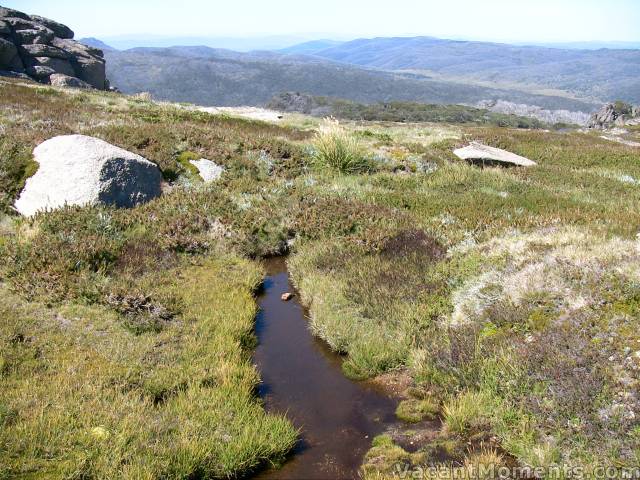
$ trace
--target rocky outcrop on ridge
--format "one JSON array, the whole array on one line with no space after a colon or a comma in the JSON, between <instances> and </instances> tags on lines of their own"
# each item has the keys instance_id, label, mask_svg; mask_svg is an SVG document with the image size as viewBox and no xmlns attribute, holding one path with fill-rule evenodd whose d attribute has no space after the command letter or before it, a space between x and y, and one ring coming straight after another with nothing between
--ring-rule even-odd
<instances>
[{"instance_id":1,"label":"rocky outcrop on ridge","mask_svg":"<svg viewBox=\"0 0 640 480\"><path fill-rule=\"evenodd\" d=\"M584 112L564 110L554 110L544 109L535 105L520 104L503 100L486 100L478 103L476 107L488 110L492 112L534 118L551 125L562 123L567 124L573 124L583 126L589 122L590 115Z\"/></svg>"},{"instance_id":2,"label":"rocky outcrop on ridge","mask_svg":"<svg viewBox=\"0 0 640 480\"><path fill-rule=\"evenodd\" d=\"M162 176L158 166L140 156L96 138L80 135L66 135L52 138L38 145L33 151L34 159L39 165L37 172L27 180L24 188L15 205L16 211L28 217L40 211L45 211L69 205L88 205L99 204L127 208L146 202L161 195Z\"/></svg>"},{"instance_id":3,"label":"rocky outcrop on ridge","mask_svg":"<svg viewBox=\"0 0 640 480\"><path fill-rule=\"evenodd\" d=\"M267 105L267 108L281 112L292 113L300 113L317 117L336 116L335 105L338 104L351 103L342 99L327 97L321 97L298 92L284 92L273 97Z\"/></svg>"},{"instance_id":4,"label":"rocky outcrop on ridge","mask_svg":"<svg viewBox=\"0 0 640 480\"><path fill-rule=\"evenodd\" d=\"M0 75L33 79L39 82L63 86L103 89L110 88L105 73L105 62L103 52L98 49L84 45L74 40L74 33L70 28L55 21L35 15L28 15L22 12L0 6Z\"/></svg>"},{"instance_id":5,"label":"rocky outcrop on ridge","mask_svg":"<svg viewBox=\"0 0 640 480\"><path fill-rule=\"evenodd\" d=\"M592 115L588 125L589 128L598 128L600 129L616 127L623 127L630 124L636 124L640 123L640 106L634 106L621 102L607 103L597 112Z\"/></svg>"}]
</instances>

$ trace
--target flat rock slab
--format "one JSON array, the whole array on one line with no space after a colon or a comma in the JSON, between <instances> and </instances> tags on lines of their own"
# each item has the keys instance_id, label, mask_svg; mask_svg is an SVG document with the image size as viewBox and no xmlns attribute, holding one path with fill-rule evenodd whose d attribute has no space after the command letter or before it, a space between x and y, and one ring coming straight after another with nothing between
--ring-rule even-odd
<instances>
[{"instance_id":1,"label":"flat rock slab","mask_svg":"<svg viewBox=\"0 0 640 480\"><path fill-rule=\"evenodd\" d=\"M283 114L277 111L256 107L243 106L245 107L196 107L196 110L212 114L225 114L249 119L275 123L280 122L283 118Z\"/></svg>"},{"instance_id":2,"label":"flat rock slab","mask_svg":"<svg viewBox=\"0 0 640 480\"><path fill-rule=\"evenodd\" d=\"M46 211L69 205L83 205L100 204L126 208L133 207L157 197L161 194L161 172L155 164L140 156L96 138L80 135L66 135L52 138L42 143L33 150L34 160L40 165L35 175L28 179L22 192L15 205L17 211L26 216L30 216L40 211Z\"/></svg>"},{"instance_id":3,"label":"flat rock slab","mask_svg":"<svg viewBox=\"0 0 640 480\"><path fill-rule=\"evenodd\" d=\"M200 176L205 183L209 183L214 181L218 179L222 174L224 172L224 168L209 160L203 158L199 160L191 160L190 163L197 168Z\"/></svg>"},{"instance_id":4,"label":"flat rock slab","mask_svg":"<svg viewBox=\"0 0 640 480\"><path fill-rule=\"evenodd\" d=\"M455 150L453 153L461 159L475 163L500 164L526 167L537 166L536 162L526 158L504 150L484 145L477 142L473 142L466 147Z\"/></svg>"}]
</instances>

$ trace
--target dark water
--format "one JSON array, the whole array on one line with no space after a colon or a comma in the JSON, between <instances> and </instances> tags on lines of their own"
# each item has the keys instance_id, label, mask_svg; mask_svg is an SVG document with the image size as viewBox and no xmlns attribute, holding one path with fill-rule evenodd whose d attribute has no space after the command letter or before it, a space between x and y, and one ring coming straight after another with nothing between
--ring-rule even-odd
<instances>
[{"instance_id":1,"label":"dark water","mask_svg":"<svg viewBox=\"0 0 640 480\"><path fill-rule=\"evenodd\" d=\"M397 403L371 384L350 381L341 372L341 357L330 351L326 344L314 338L308 329L306 311L299 305L297 296L288 303L281 300L282 293L293 292L283 258L269 260L263 294L258 298L261 311L257 319L256 329L259 342L254 358L263 381L259 391L268 411L284 413L301 432L301 440L288 461L281 469L261 472L254 479L358 479L358 469L366 452L370 447L372 438L396 421L394 413Z\"/></svg>"}]
</instances>

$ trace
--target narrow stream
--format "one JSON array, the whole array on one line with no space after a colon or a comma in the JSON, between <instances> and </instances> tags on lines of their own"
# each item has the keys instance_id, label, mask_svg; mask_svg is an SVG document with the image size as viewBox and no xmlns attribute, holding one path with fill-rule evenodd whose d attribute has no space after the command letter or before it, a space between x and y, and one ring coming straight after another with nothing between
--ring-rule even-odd
<instances>
[{"instance_id":1,"label":"narrow stream","mask_svg":"<svg viewBox=\"0 0 640 480\"><path fill-rule=\"evenodd\" d=\"M314 337L309 330L306 312L299 303L297 296L288 302L282 301L281 294L293 291L283 257L267 261L267 276L259 303L261 310L257 318L256 329L259 342L254 358L263 381L259 392L265 403L267 411L285 414L301 432L301 438L290 458L281 469L264 471L253 478L262 480L281 479L358 479L358 469L373 437L383 431L386 426L396 422L395 415L396 402L374 386L363 382L353 382L342 374L340 356L332 352L327 345Z\"/></svg>"}]
</instances>

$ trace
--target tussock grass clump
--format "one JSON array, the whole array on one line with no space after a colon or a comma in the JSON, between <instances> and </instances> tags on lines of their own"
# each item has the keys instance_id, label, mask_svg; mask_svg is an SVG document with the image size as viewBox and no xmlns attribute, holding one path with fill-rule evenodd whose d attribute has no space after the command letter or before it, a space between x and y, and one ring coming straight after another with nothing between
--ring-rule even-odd
<instances>
[{"instance_id":1,"label":"tussock grass clump","mask_svg":"<svg viewBox=\"0 0 640 480\"><path fill-rule=\"evenodd\" d=\"M485 393L479 392L465 392L458 395L445 404L443 408L444 419L444 423L448 431L455 434L468 434L471 432L478 432L489 427L489 420L492 408L491 401L491 397Z\"/></svg>"},{"instance_id":2,"label":"tussock grass clump","mask_svg":"<svg viewBox=\"0 0 640 480\"><path fill-rule=\"evenodd\" d=\"M360 472L363 478L367 480L398 478L398 475L404 472L411 472L413 468L425 460L425 455L422 453L410 453L394 443L391 437L385 434L374 437L372 444L372 448L366 455L365 460Z\"/></svg>"},{"instance_id":3,"label":"tussock grass clump","mask_svg":"<svg viewBox=\"0 0 640 480\"><path fill-rule=\"evenodd\" d=\"M289 263L293 277L301 291L303 302L309 305L311 316L311 327L315 334L326 340L334 350L349 353L342 369L348 376L354 378L369 378L401 366L405 363L416 327L421 316L429 313L427 309L415 311L403 307L403 295L407 292L414 279L422 281L427 274L418 262L411 270L399 272L394 258L387 259L381 264L379 256L368 254L371 250L360 245L341 246L338 242L313 242L300 248ZM381 280L374 289L370 288L372 277ZM335 265L341 265L339 275Z\"/></svg>"},{"instance_id":4,"label":"tussock grass clump","mask_svg":"<svg viewBox=\"0 0 640 480\"><path fill-rule=\"evenodd\" d=\"M357 136L349 132L339 124L338 120L332 119L326 119L320 127L314 139L313 144L314 150L313 157L316 165L320 168L326 168L344 174L356 174L369 172L373 170L373 164L366 151Z\"/></svg>"},{"instance_id":5,"label":"tussock grass clump","mask_svg":"<svg viewBox=\"0 0 640 480\"><path fill-rule=\"evenodd\" d=\"M493 479L499 476L499 468L504 465L504 457L495 448L482 447L480 450L467 455L464 461L464 469L467 473L462 478L477 479Z\"/></svg>"}]
</instances>

